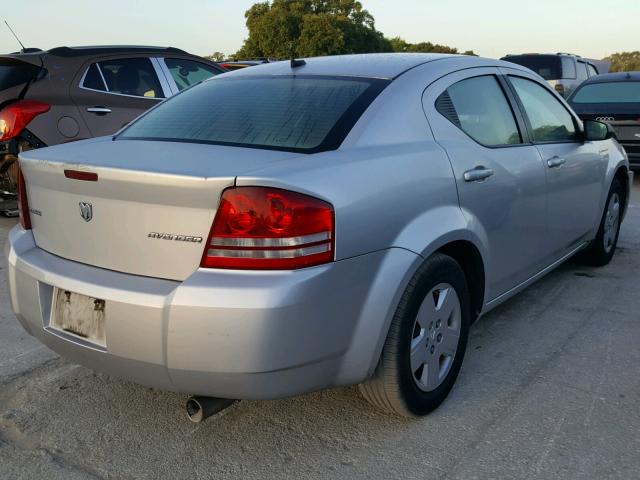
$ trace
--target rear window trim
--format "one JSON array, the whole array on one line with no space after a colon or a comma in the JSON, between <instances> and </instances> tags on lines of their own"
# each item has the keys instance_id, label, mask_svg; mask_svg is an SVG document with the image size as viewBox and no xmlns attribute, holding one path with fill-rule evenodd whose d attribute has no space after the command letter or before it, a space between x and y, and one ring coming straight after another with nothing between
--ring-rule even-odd
<instances>
[{"instance_id":1,"label":"rear window trim","mask_svg":"<svg viewBox=\"0 0 640 480\"><path fill-rule=\"evenodd\" d=\"M128 129L129 125L112 137L113 141L128 140L202 144L287 152L306 154L312 154L337 150L342 144L357 122L380 94L393 80L369 77L330 75L291 75L261 75L233 76L225 77L215 76L184 89L177 94L164 101L169 102L202 83L224 81L239 81L251 79L276 80L284 78L343 80L363 81L369 83L369 87L365 90L337 120L324 139L318 146L310 148L283 147L279 146L203 140L165 137L127 137L123 136ZM136 121L147 115L143 114Z\"/></svg>"}]
</instances>

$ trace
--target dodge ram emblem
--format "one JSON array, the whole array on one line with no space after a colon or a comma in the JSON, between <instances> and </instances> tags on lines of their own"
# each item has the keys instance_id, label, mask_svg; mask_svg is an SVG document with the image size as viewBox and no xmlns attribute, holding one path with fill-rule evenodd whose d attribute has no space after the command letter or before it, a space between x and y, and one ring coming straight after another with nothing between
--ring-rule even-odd
<instances>
[{"instance_id":1,"label":"dodge ram emblem","mask_svg":"<svg viewBox=\"0 0 640 480\"><path fill-rule=\"evenodd\" d=\"M87 202L79 202L80 212L81 217L87 222L91 221L92 217L93 217L92 208L92 204Z\"/></svg>"}]
</instances>

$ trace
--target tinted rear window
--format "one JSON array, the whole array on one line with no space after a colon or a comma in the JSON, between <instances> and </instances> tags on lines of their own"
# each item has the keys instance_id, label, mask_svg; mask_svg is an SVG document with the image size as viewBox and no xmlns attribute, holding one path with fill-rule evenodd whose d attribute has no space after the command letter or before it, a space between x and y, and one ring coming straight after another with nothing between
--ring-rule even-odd
<instances>
[{"instance_id":1,"label":"tinted rear window","mask_svg":"<svg viewBox=\"0 0 640 480\"><path fill-rule=\"evenodd\" d=\"M536 55L523 55L521 56L513 56L505 57L504 60L524 66L532 70L546 80L571 79L576 78L576 72L575 65L571 57Z\"/></svg>"},{"instance_id":2,"label":"tinted rear window","mask_svg":"<svg viewBox=\"0 0 640 480\"><path fill-rule=\"evenodd\" d=\"M0 90L2 90L26 83L38 74L40 67L11 59L4 59L0 58Z\"/></svg>"},{"instance_id":3,"label":"tinted rear window","mask_svg":"<svg viewBox=\"0 0 640 480\"><path fill-rule=\"evenodd\" d=\"M585 85L576 92L571 102L580 104L595 103L640 103L640 82L613 82L611 83L598 83Z\"/></svg>"},{"instance_id":4,"label":"tinted rear window","mask_svg":"<svg viewBox=\"0 0 640 480\"><path fill-rule=\"evenodd\" d=\"M309 153L337 149L357 120L388 81L376 79L344 78L309 76L280 76L276 77L261 77L219 78L204 82L171 98L129 126L118 138L193 142L302 152Z\"/></svg>"}]
</instances>

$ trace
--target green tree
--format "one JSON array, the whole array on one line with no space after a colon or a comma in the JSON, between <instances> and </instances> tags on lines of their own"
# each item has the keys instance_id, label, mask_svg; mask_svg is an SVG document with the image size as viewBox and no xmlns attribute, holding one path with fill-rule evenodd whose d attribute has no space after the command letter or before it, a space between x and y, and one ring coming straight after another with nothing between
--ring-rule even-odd
<instances>
[{"instance_id":1,"label":"green tree","mask_svg":"<svg viewBox=\"0 0 640 480\"><path fill-rule=\"evenodd\" d=\"M436 44L429 42L423 42L412 44L407 42L400 37L395 37L389 40L394 52L428 53L441 53L456 54L460 53L457 48ZM465 55L475 55L475 53L471 50L461 53Z\"/></svg>"},{"instance_id":2,"label":"green tree","mask_svg":"<svg viewBox=\"0 0 640 480\"><path fill-rule=\"evenodd\" d=\"M612 63L611 72L640 71L640 51L634 51L630 52L625 52L615 53L603 59Z\"/></svg>"},{"instance_id":3,"label":"green tree","mask_svg":"<svg viewBox=\"0 0 640 480\"><path fill-rule=\"evenodd\" d=\"M233 57L239 58L256 57L267 57L286 58L291 55L300 56L314 56L334 54L392 51L391 44L375 27L373 16L357 0L274 0L254 4L245 14L246 22L249 34L242 47Z\"/></svg>"},{"instance_id":4,"label":"green tree","mask_svg":"<svg viewBox=\"0 0 640 480\"><path fill-rule=\"evenodd\" d=\"M226 56L223 52L216 51L211 54L204 57L204 58L217 62L225 60Z\"/></svg>"}]
</instances>

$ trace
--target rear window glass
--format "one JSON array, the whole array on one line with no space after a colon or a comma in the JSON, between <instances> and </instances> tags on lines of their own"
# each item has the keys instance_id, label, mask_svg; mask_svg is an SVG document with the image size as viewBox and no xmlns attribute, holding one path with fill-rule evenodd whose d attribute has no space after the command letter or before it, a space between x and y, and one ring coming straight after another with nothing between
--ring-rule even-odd
<instances>
[{"instance_id":1,"label":"rear window glass","mask_svg":"<svg viewBox=\"0 0 640 480\"><path fill-rule=\"evenodd\" d=\"M588 103L640 103L640 82L613 82L609 83L598 83L585 85L578 90L571 101L575 103L583 104Z\"/></svg>"},{"instance_id":2,"label":"rear window glass","mask_svg":"<svg viewBox=\"0 0 640 480\"><path fill-rule=\"evenodd\" d=\"M0 90L2 90L24 84L28 82L38 74L40 67L33 65L10 59L0 59Z\"/></svg>"},{"instance_id":3,"label":"rear window glass","mask_svg":"<svg viewBox=\"0 0 640 480\"><path fill-rule=\"evenodd\" d=\"M170 99L129 126L118 138L129 139L148 139L216 144L303 152L310 153L338 148L352 127L374 98L388 82L384 80L372 79L299 76L283 76L279 77L229 77L209 80Z\"/></svg>"},{"instance_id":4,"label":"rear window glass","mask_svg":"<svg viewBox=\"0 0 640 480\"><path fill-rule=\"evenodd\" d=\"M546 80L571 79L576 78L576 74L575 65L573 59L569 57L538 55L525 55L521 56L513 56L505 57L504 60L524 66L532 70Z\"/></svg>"}]
</instances>

